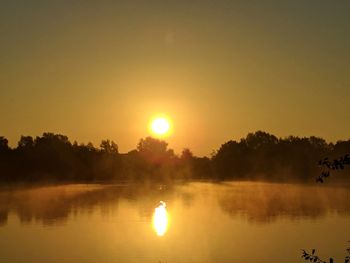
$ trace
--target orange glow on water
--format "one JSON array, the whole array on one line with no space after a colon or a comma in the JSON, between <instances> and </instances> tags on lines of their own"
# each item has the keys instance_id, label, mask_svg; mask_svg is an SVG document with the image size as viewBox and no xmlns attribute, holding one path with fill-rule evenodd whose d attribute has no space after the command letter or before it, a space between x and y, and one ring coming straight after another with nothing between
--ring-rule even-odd
<instances>
[{"instance_id":1,"label":"orange glow on water","mask_svg":"<svg viewBox=\"0 0 350 263\"><path fill-rule=\"evenodd\" d=\"M165 202L160 201L160 203L158 207L156 207L153 216L153 227L155 231L158 236L163 236L166 232L168 228L168 215L166 210L166 206Z\"/></svg>"}]
</instances>

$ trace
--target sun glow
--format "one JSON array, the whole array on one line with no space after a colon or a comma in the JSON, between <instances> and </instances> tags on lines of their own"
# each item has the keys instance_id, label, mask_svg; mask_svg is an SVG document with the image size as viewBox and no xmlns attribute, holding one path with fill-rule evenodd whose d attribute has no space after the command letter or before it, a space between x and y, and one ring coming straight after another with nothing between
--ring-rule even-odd
<instances>
[{"instance_id":1,"label":"sun glow","mask_svg":"<svg viewBox=\"0 0 350 263\"><path fill-rule=\"evenodd\" d=\"M153 216L153 227L155 231L158 236L162 236L166 233L168 226L168 217L166 209L166 205L165 202L161 201L158 207L156 207Z\"/></svg>"},{"instance_id":2,"label":"sun glow","mask_svg":"<svg viewBox=\"0 0 350 263\"><path fill-rule=\"evenodd\" d=\"M171 126L170 121L168 118L162 117L157 117L151 121L150 128L151 132L156 135L159 136L164 136L169 134Z\"/></svg>"}]
</instances>

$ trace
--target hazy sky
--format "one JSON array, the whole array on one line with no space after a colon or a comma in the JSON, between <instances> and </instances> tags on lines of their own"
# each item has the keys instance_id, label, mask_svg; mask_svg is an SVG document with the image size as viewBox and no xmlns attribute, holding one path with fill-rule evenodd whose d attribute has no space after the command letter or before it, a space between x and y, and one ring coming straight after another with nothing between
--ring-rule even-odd
<instances>
[{"instance_id":1,"label":"hazy sky","mask_svg":"<svg viewBox=\"0 0 350 263\"><path fill-rule=\"evenodd\" d=\"M150 118L160 112L172 117L174 127L173 134L167 139L169 146L178 152L184 147L189 147L197 155L207 155L227 140L238 139L253 131L263 130L283 137L289 135L308 136L312 135L321 136L331 141L350 139L350 1L320 0L236 1L232 0L136 1L131 0L121 1L62 1L0 0L0 135L6 136L12 145L16 144L21 134L35 136L47 131L68 135L72 141L86 142L91 141L97 146L101 139L109 138L116 141L123 153L135 148L139 139L148 135L147 124Z\"/></svg>"}]
</instances>

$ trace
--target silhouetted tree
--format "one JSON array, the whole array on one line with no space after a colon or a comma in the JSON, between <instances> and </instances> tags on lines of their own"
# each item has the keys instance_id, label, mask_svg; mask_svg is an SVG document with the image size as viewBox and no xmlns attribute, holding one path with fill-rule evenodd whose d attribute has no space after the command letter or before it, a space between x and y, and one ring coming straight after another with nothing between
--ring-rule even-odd
<instances>
[{"instance_id":1,"label":"silhouetted tree","mask_svg":"<svg viewBox=\"0 0 350 263\"><path fill-rule=\"evenodd\" d=\"M181 160L186 161L193 159L194 155L193 157L193 154L190 149L187 148L183 149L183 150L180 157Z\"/></svg>"},{"instance_id":2,"label":"silhouetted tree","mask_svg":"<svg viewBox=\"0 0 350 263\"><path fill-rule=\"evenodd\" d=\"M320 175L316 178L316 181L322 183L324 182L324 178L326 178L330 176L330 171L333 170L333 171L338 170L343 170L346 165L350 165L350 155L348 154L344 155L346 156L341 156L341 157L332 161L330 161L328 157L324 158L324 159L319 161L319 166L321 166L323 170Z\"/></svg>"},{"instance_id":3,"label":"silhouetted tree","mask_svg":"<svg viewBox=\"0 0 350 263\"><path fill-rule=\"evenodd\" d=\"M162 180L167 180L174 177L174 171L176 167L177 158L174 153L173 149L168 149L168 143L162 140L156 139L151 137L147 137L140 140L137 146L137 150L139 159L139 164L142 170L138 173L142 173L144 177L151 179Z\"/></svg>"},{"instance_id":4,"label":"silhouetted tree","mask_svg":"<svg viewBox=\"0 0 350 263\"><path fill-rule=\"evenodd\" d=\"M250 157L250 151L246 144L244 140L239 141L241 142L230 141L222 145L220 148L212 158L213 165L215 173L215 177L220 180L244 179L251 169L249 155Z\"/></svg>"},{"instance_id":5,"label":"silhouetted tree","mask_svg":"<svg viewBox=\"0 0 350 263\"><path fill-rule=\"evenodd\" d=\"M332 168L336 169L348 164L348 156L340 159L333 156L341 156L350 151L350 141L339 141L335 144L327 143L324 139L312 136L308 138L303 138L292 136L280 138L262 131L256 131L237 141L232 140L225 143L209 158L205 157L197 157L188 149L184 149L178 157L172 149L168 149L168 142L150 137L142 138L137 145L136 149L124 154L120 154L116 143L107 139L102 141L99 148L95 148L92 143L85 144L71 143L66 135L46 133L34 139L30 136L21 136L16 148L9 148L7 138L0 137L0 180L11 181L29 181L48 180L71 181L131 180L166 179L182 179L245 180L257 180L282 181L289 180L306 181L312 179L314 174L318 173L317 168L309 164L316 162L324 156L335 158L333 162L323 159L323 164Z\"/></svg>"},{"instance_id":6,"label":"silhouetted tree","mask_svg":"<svg viewBox=\"0 0 350 263\"><path fill-rule=\"evenodd\" d=\"M168 149L168 143L162 140L157 139L150 137L146 137L145 139L141 139L138 144L137 146L137 150L143 158L149 162L159 164L167 161L173 157L174 157L174 153L172 149Z\"/></svg>"},{"instance_id":7,"label":"silhouetted tree","mask_svg":"<svg viewBox=\"0 0 350 263\"><path fill-rule=\"evenodd\" d=\"M323 139L314 136L301 138L299 137L291 136L284 138L280 138L262 131L248 134L246 138L242 138L239 142L235 141L230 141L222 145L213 155L211 159L214 173L214 177L220 180L251 180L258 179L262 180L281 181L291 180L298 181L311 181L312 175L317 173L317 167L309 164L317 162L322 156L334 154L334 149L338 147L338 143L335 145L328 143Z\"/></svg>"},{"instance_id":8,"label":"silhouetted tree","mask_svg":"<svg viewBox=\"0 0 350 263\"><path fill-rule=\"evenodd\" d=\"M34 141L32 137L30 136L21 136L21 137L18 143L18 148L25 149L30 149L34 147Z\"/></svg>"},{"instance_id":9,"label":"silhouetted tree","mask_svg":"<svg viewBox=\"0 0 350 263\"><path fill-rule=\"evenodd\" d=\"M113 154L118 154L118 148L117 144L113 141L111 141L107 139L108 140L102 140L100 146L101 150L106 153Z\"/></svg>"},{"instance_id":10,"label":"silhouetted tree","mask_svg":"<svg viewBox=\"0 0 350 263\"><path fill-rule=\"evenodd\" d=\"M6 181L10 180L9 176L9 172L12 168L12 165L10 164L12 156L11 150L8 145L8 141L5 137L1 136L0 137L0 180Z\"/></svg>"},{"instance_id":11,"label":"silhouetted tree","mask_svg":"<svg viewBox=\"0 0 350 263\"><path fill-rule=\"evenodd\" d=\"M248 134L245 140L244 140L248 148L255 150L266 148L268 149L278 144L278 138L275 136L265 132L261 131L257 131L257 132Z\"/></svg>"},{"instance_id":12,"label":"silhouetted tree","mask_svg":"<svg viewBox=\"0 0 350 263\"><path fill-rule=\"evenodd\" d=\"M0 137L0 151L5 151L9 150L8 141L5 137L1 136Z\"/></svg>"}]
</instances>

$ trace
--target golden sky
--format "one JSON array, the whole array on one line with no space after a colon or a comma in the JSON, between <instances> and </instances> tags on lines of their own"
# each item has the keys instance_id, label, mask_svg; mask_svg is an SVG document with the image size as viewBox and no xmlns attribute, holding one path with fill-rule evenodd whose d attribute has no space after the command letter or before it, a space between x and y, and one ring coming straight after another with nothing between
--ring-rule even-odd
<instances>
[{"instance_id":1,"label":"golden sky","mask_svg":"<svg viewBox=\"0 0 350 263\"><path fill-rule=\"evenodd\" d=\"M0 0L0 135L6 136L14 146L21 135L39 135L46 131L68 135L70 139L85 143L91 141L97 146L101 139L109 138L117 142L122 152L134 149L139 139L149 135L148 126L149 119L158 114L166 114L172 119L173 133L166 139L177 152L188 146L196 155L207 155L227 140L240 138L253 131L262 130L281 136L293 135L304 136L317 135L331 141L350 138L350 1L303 0L279 1L207 1L151 1L132 0L124 1L58 1Z\"/></svg>"}]
</instances>

